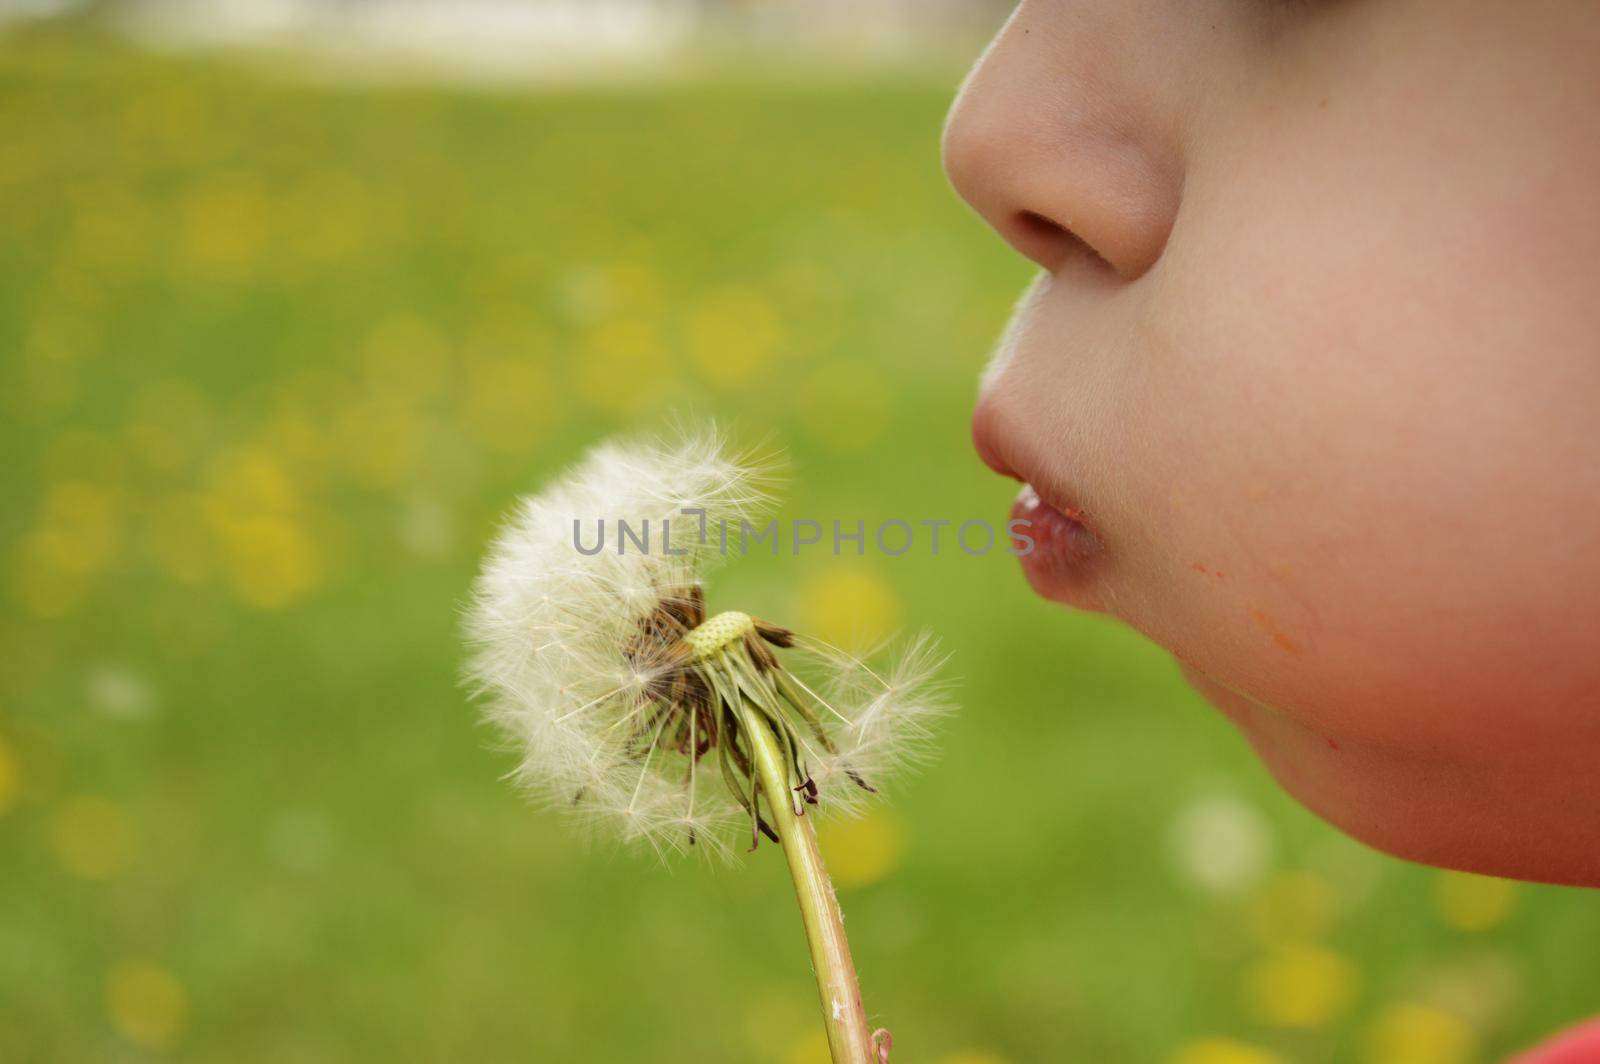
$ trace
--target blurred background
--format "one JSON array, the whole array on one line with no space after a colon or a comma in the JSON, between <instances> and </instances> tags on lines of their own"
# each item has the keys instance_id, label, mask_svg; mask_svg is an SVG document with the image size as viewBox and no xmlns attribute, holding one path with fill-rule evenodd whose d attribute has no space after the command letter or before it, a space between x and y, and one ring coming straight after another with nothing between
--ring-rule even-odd
<instances>
[{"instance_id":1,"label":"blurred background","mask_svg":"<svg viewBox=\"0 0 1600 1064\"><path fill-rule=\"evenodd\" d=\"M826 1060L799 926L776 848L731 869L655 860L576 838L555 814L527 807L500 778L510 767L458 687L460 609L482 547L510 502L608 433L693 411L788 451L791 517L1004 519L1011 490L970 457L965 425L977 368L1028 273L948 192L936 159L942 111L1004 5L950 0L456 0L32 3L0 4L0 498L0 1061L631 1061L814 1064ZM1034 601L1008 557L750 557L718 574L711 599L844 641L926 626L945 638L965 710L947 725L940 759L875 815L824 832L871 1010L895 1031L900 1064L1487 1063L1600 1005L1594 978L1600 916L1581 893L1407 867L1348 842L1279 795L1228 726L1184 689L1166 658L1120 628Z\"/></svg>"}]
</instances>

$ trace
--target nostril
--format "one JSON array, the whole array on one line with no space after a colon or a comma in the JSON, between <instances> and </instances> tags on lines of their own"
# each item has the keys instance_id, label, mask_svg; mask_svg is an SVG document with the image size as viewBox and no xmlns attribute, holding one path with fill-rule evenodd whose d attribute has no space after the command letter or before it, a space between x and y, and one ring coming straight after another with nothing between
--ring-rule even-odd
<instances>
[{"instance_id":1,"label":"nostril","mask_svg":"<svg viewBox=\"0 0 1600 1064\"><path fill-rule=\"evenodd\" d=\"M1025 210L1018 212L1018 223L1041 234L1070 234L1063 226L1033 211Z\"/></svg>"},{"instance_id":2,"label":"nostril","mask_svg":"<svg viewBox=\"0 0 1600 1064\"><path fill-rule=\"evenodd\" d=\"M1017 249L1047 270L1053 272L1074 258L1086 259L1096 265L1111 269L1111 265L1095 248L1069 228L1033 211L1018 211L1012 220L1008 237Z\"/></svg>"}]
</instances>

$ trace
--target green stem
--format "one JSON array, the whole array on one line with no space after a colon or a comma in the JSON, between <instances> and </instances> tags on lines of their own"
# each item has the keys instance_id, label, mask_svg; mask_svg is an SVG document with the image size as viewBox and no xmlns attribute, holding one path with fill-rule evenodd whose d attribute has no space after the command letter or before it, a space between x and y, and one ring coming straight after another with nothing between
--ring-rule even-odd
<instances>
[{"instance_id":1,"label":"green stem","mask_svg":"<svg viewBox=\"0 0 1600 1064\"><path fill-rule=\"evenodd\" d=\"M773 825L783 847L799 903L819 991L828 1040L834 1064L879 1064L871 1030L867 1020L837 898L822 861L811 817L796 814L789 773L779 741L763 717L741 698L739 703L740 725L748 740L757 773L773 817Z\"/></svg>"}]
</instances>

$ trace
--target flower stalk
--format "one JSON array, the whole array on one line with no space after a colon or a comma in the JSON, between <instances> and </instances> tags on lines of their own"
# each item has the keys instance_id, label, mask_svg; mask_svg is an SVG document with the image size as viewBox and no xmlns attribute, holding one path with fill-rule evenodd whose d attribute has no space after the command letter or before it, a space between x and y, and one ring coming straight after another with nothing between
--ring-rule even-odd
<instances>
[{"instance_id":1,"label":"flower stalk","mask_svg":"<svg viewBox=\"0 0 1600 1064\"><path fill-rule=\"evenodd\" d=\"M879 1064L879 1058L867 1019L837 897L824 865L811 819L795 811L784 755L772 730L747 702L741 706L741 723L751 744L757 773L774 820L773 826L784 851L799 904L819 992L829 1046L834 1064Z\"/></svg>"}]
</instances>

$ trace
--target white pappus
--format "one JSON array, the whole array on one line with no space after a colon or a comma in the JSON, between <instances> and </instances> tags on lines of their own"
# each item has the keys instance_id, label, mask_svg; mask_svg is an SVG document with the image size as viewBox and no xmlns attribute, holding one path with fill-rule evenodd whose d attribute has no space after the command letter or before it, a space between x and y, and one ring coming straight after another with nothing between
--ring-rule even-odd
<instances>
[{"instance_id":1,"label":"white pappus","mask_svg":"<svg viewBox=\"0 0 1600 1064\"><path fill-rule=\"evenodd\" d=\"M732 840L769 833L742 729L763 720L781 741L790 775L793 808L857 809L895 769L927 752L930 722L948 707L934 676L940 661L930 638L914 638L895 659L873 666L812 638L732 610L706 615L702 577L718 553L715 542L699 542L700 520L681 511L702 510L710 527L753 519L770 505L771 465L731 453L721 434L708 429L666 440L627 439L604 442L539 494L523 498L487 554L468 613L469 680L486 705L486 714L521 759L513 775L532 793L628 840L645 840L660 853L692 846L728 854ZM576 549L574 521L592 529L598 519L659 530L671 518L673 552L610 547L592 555Z\"/></svg>"}]
</instances>

